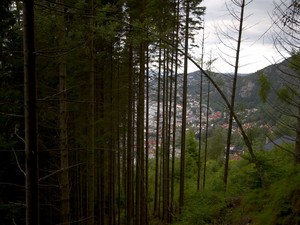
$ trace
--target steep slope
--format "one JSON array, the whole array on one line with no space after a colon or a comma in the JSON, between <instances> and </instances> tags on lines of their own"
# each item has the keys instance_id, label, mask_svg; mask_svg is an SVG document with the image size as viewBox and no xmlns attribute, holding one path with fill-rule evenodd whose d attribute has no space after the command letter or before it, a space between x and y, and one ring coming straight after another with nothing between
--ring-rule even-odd
<instances>
[{"instance_id":1,"label":"steep slope","mask_svg":"<svg viewBox=\"0 0 300 225\"><path fill-rule=\"evenodd\" d=\"M245 75L245 74L239 76L237 84L236 107L250 108L257 107L261 104L261 100L259 94L259 77L262 73L267 77L271 84L273 90L277 90L283 83L283 78L285 74L292 74L293 72L288 66L288 59L278 64L271 65L258 71L257 72ZM232 75L228 74L214 73L210 76L214 77L214 80L220 85L223 92L229 97L231 92L232 79ZM189 84L188 88L189 92L193 99L198 99L199 91L200 78L201 76L199 71L197 71L189 74ZM222 108L223 105L222 100L216 89L212 87L210 93L211 99L211 103L214 108ZM276 97L274 92L272 90L269 97L270 101L275 101ZM206 93L207 87L207 81L208 80L204 79L203 86L203 92ZM207 97L207 94L203 95Z\"/></svg>"}]
</instances>

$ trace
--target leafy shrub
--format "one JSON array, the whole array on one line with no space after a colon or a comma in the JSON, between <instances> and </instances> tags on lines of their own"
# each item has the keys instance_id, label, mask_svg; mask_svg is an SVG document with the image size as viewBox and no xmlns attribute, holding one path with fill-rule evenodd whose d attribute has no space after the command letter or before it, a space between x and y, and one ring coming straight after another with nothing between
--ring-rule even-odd
<instances>
[{"instance_id":1,"label":"leafy shrub","mask_svg":"<svg viewBox=\"0 0 300 225\"><path fill-rule=\"evenodd\" d=\"M277 163L273 165L268 165L271 167L266 167L271 161L278 160L279 154L275 152L270 154L267 161L265 161L266 174L269 179L269 185L266 189L260 188L248 189L248 192L244 193L241 203L238 207L234 209L234 213L232 213L231 224L241 224L250 218L253 222L253 224L260 225L275 225L280 224L284 225L293 224L300 224L300 172L299 168L290 165L294 164L290 161L284 160L280 163Z\"/></svg>"},{"instance_id":2,"label":"leafy shrub","mask_svg":"<svg viewBox=\"0 0 300 225\"><path fill-rule=\"evenodd\" d=\"M177 220L174 224L181 225L186 225L191 224L195 225L216 224L221 224L219 223L221 220L225 220L225 214L223 213L226 206L225 199L223 193L212 191L204 191L196 193L192 196L186 199L186 205L182 214L178 216Z\"/></svg>"}]
</instances>

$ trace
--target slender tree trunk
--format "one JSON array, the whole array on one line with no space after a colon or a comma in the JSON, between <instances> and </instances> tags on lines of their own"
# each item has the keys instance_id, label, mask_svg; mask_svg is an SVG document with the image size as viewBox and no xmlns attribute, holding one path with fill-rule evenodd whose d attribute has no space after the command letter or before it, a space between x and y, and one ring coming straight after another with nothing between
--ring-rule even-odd
<instances>
[{"instance_id":1,"label":"slender tree trunk","mask_svg":"<svg viewBox=\"0 0 300 225\"><path fill-rule=\"evenodd\" d=\"M167 159L168 167L168 191L168 223L171 223L172 212L171 201L171 189L170 191L171 180L174 178L170 176L170 160L171 146L171 142L172 122L172 110L173 90L173 79L174 75L173 71L174 63L174 51L172 51L171 60L171 64L170 68L171 68L169 81L170 79L170 83L169 103L168 118L167 145L168 150L167 148L168 156L167 154L168 160Z\"/></svg>"},{"instance_id":2,"label":"slender tree trunk","mask_svg":"<svg viewBox=\"0 0 300 225\"><path fill-rule=\"evenodd\" d=\"M234 110L235 100L236 87L237 79L239 64L239 58L241 45L242 37L243 26L244 16L245 0L242 0L241 11L240 17L239 32L238 36L236 54L235 63L235 67L232 90L231 97L231 102L230 102L232 110ZM229 156L231 141L232 130L233 118L233 111L230 111L229 124L227 139L226 151L225 156L224 178L223 180L224 182L224 187L226 190L227 186L228 175L229 165Z\"/></svg>"},{"instance_id":3,"label":"slender tree trunk","mask_svg":"<svg viewBox=\"0 0 300 225\"><path fill-rule=\"evenodd\" d=\"M72 206L73 208L74 218L82 218L83 216L83 215L82 208L83 210L82 202L83 194L82 187L84 182L81 181L82 175L82 171L83 171L82 167L82 163L81 159L82 159L81 155L82 155L81 151L76 151L74 155L74 163L78 165L79 166L75 167L75 174L73 182L75 184L74 191L74 205Z\"/></svg>"},{"instance_id":4,"label":"slender tree trunk","mask_svg":"<svg viewBox=\"0 0 300 225\"><path fill-rule=\"evenodd\" d=\"M105 156L107 151L104 150L104 146L103 142L98 142L97 140L97 145L95 144L97 148L97 158L96 156L97 162L97 191L96 189L98 204L97 210L98 224L100 225L104 225L105 215L105 193L106 187L105 172L106 159ZM96 98L95 99L96 104L95 105L95 119L99 120L103 120L104 118L104 68L103 70L104 65L97 61L97 64L100 65L100 69L96 70L99 71L95 77L95 83L96 87L95 94ZM95 133L97 138L102 138L104 134L104 128L101 126L97 126L95 129Z\"/></svg>"},{"instance_id":5,"label":"slender tree trunk","mask_svg":"<svg viewBox=\"0 0 300 225\"><path fill-rule=\"evenodd\" d=\"M172 153L171 172L171 178L172 176L171 183L171 195L170 204L171 210L170 208L171 213L171 217L170 221L172 224L172 220L174 215L174 192L175 186L174 182L175 168L175 163L176 151L175 153L176 147L176 123L177 105L177 75L178 77L177 70L178 66L177 63L178 53L176 50L176 54L175 59L176 57L175 63L176 61L174 76L174 82L173 107L173 125L172 148Z\"/></svg>"},{"instance_id":6,"label":"slender tree trunk","mask_svg":"<svg viewBox=\"0 0 300 225\"><path fill-rule=\"evenodd\" d=\"M162 66L163 70L162 85L162 116L161 143L161 161L162 175L161 173L162 179L162 187L161 185L162 191L162 218L163 222L165 218L165 212L166 208L165 203L166 205L165 189L166 185L165 184L165 170L166 170L165 166L166 154L165 156L166 140L166 128L165 130L166 124L166 50L164 47L163 52L163 57Z\"/></svg>"},{"instance_id":7,"label":"slender tree trunk","mask_svg":"<svg viewBox=\"0 0 300 225\"><path fill-rule=\"evenodd\" d=\"M208 81L207 96L207 101L206 118L206 123L205 138L204 155L204 161L203 178L203 190L205 189L206 181L207 160L207 156L208 142L208 130L209 124L208 126L209 120L208 121L209 116L209 112L210 96L210 81Z\"/></svg>"},{"instance_id":8,"label":"slender tree trunk","mask_svg":"<svg viewBox=\"0 0 300 225\"><path fill-rule=\"evenodd\" d=\"M23 3L23 31L24 53L24 103L25 125L25 168L26 176L25 181L26 193L25 191L26 199L26 225L39 225L39 198L38 169L39 168L38 163L37 124L37 110L36 103L37 99L36 88L36 68L35 47L34 38L35 40L34 29L34 0L25 0Z\"/></svg>"},{"instance_id":9,"label":"slender tree trunk","mask_svg":"<svg viewBox=\"0 0 300 225\"><path fill-rule=\"evenodd\" d=\"M67 122L67 118L68 120L67 111L67 104L66 87L65 78L61 77L64 72L65 74L65 68L63 64L59 66L64 68L60 68L60 92L62 96L61 95L60 102L60 138L61 160L61 167L62 171L61 176L61 199L62 203L61 207L62 221L63 224L69 224L70 222L70 201L69 178L69 162L68 145Z\"/></svg>"},{"instance_id":10,"label":"slender tree trunk","mask_svg":"<svg viewBox=\"0 0 300 225\"><path fill-rule=\"evenodd\" d=\"M89 88L89 95L88 93L89 98L88 113L87 118L88 116L87 140L87 216L88 220L87 221L87 225L94 225L95 217L95 209L94 211L95 203L95 145L94 136L95 129L94 124L95 120L94 115L94 104L95 99L94 96L94 82L95 78L94 67L94 33L93 29L94 25L94 0L89 0L89 6L91 17L90 15L89 28L88 38L89 58Z\"/></svg>"},{"instance_id":11,"label":"slender tree trunk","mask_svg":"<svg viewBox=\"0 0 300 225\"><path fill-rule=\"evenodd\" d=\"M145 40L146 36L142 33L140 36L139 47L138 51L139 59L139 73L138 82L137 105L137 135L136 162L136 213L135 211L136 219L136 225L145 224L146 219L145 217L146 201L145 203L146 198L145 187L145 150L144 139L145 135L144 133L145 123L144 125L145 119L145 64L146 42ZM143 25L145 18L146 0L140 0L138 4L139 5L138 10L138 14L139 22Z\"/></svg>"},{"instance_id":12,"label":"slender tree trunk","mask_svg":"<svg viewBox=\"0 0 300 225\"><path fill-rule=\"evenodd\" d=\"M67 124L68 119L67 106L66 80L66 68L65 59L60 58L60 63L59 69L60 85L60 96L61 94L60 101L60 138L61 160L61 167L62 171L61 176L61 194L62 206L61 210L62 216L62 221L65 225L70 223L70 201L69 192L70 194L69 185L69 169L68 138L68 134L67 130L68 128Z\"/></svg>"},{"instance_id":13,"label":"slender tree trunk","mask_svg":"<svg viewBox=\"0 0 300 225\"><path fill-rule=\"evenodd\" d=\"M121 139L122 141L120 129L121 123L121 118L120 120L121 112L121 108L120 103L121 105L120 96L120 60L118 56L117 67L117 78L116 76L117 82L117 91L116 95L117 99L117 132L116 136L117 146L117 186L118 184L117 191L117 198L119 203L121 198L122 185L121 181L122 177L121 168L122 168L121 163L122 163L121 156L122 158L121 149ZM121 205L122 204L118 203L117 214L117 224L120 225L121 225ZM125 146L126 145L123 145L123 150Z\"/></svg>"},{"instance_id":14,"label":"slender tree trunk","mask_svg":"<svg viewBox=\"0 0 300 225\"><path fill-rule=\"evenodd\" d=\"M149 48L147 44L146 57L146 125L145 129L146 131L145 138L146 144L145 149L146 147L145 154L145 192L146 196L145 201L146 206L145 213L146 221L145 225L147 225L149 224L148 217L148 197L149 193L148 192L149 186L148 182L149 178L149 106L150 108L149 101L149 78L150 80L149 73Z\"/></svg>"},{"instance_id":15,"label":"slender tree trunk","mask_svg":"<svg viewBox=\"0 0 300 225\"><path fill-rule=\"evenodd\" d=\"M161 78L161 44L159 47L159 63L158 61L159 66L158 77L157 96L157 109L156 128L156 145L155 164L155 177L154 204L154 213L157 217L159 215L158 208L159 203L158 199L159 185L159 146L160 139L159 141L160 134L159 136L160 130L160 106Z\"/></svg>"},{"instance_id":16,"label":"slender tree trunk","mask_svg":"<svg viewBox=\"0 0 300 225\"><path fill-rule=\"evenodd\" d=\"M199 99L200 97L199 104L200 108L199 123L199 140L198 138L199 143L198 148L197 167L197 190L199 193L200 189L200 184L201 176L200 178L201 172L201 161L202 143L202 106L203 90L202 92L203 84L203 76L202 72L201 72L199 92ZM201 67L203 67L204 53L204 30L203 28L202 45L202 50L201 63Z\"/></svg>"},{"instance_id":17,"label":"slender tree trunk","mask_svg":"<svg viewBox=\"0 0 300 225\"><path fill-rule=\"evenodd\" d=\"M133 129L133 83L132 85L133 79L133 55L132 48L133 47L129 46L129 63L128 67L129 71L128 78L128 110L127 115L128 119L127 124L127 186L126 195L127 199L126 204L127 214L126 219L127 217L127 225L132 225L133 223L133 200L132 202L133 196L133 175L132 164L133 150L132 152L133 144L133 135L132 137Z\"/></svg>"},{"instance_id":18,"label":"slender tree trunk","mask_svg":"<svg viewBox=\"0 0 300 225\"><path fill-rule=\"evenodd\" d=\"M69 178L69 158L68 135L68 124L67 101L67 93L66 89L67 83L67 76L66 59L64 54L59 57L59 91L60 95L59 108L59 119L60 133L61 169L62 169L61 176L61 215L62 223L67 225L70 224L70 201ZM65 46L65 15L62 15L59 20L59 24L57 33L58 35L59 48L62 50ZM59 5L61 11L64 11L64 0L58 0L57 2Z\"/></svg>"},{"instance_id":19,"label":"slender tree trunk","mask_svg":"<svg viewBox=\"0 0 300 225\"><path fill-rule=\"evenodd\" d=\"M174 180L175 170L175 163L176 151L175 153L176 147L176 130L177 102L177 86L178 80L177 82L178 74L178 50L176 47L175 52L175 61L174 78L174 82L173 109L173 131L172 144L172 148L171 177L172 177L171 182L171 198L170 202L171 206L170 212L171 210L171 217L170 222L172 223L175 212L174 205L175 184ZM180 4L180 0L178 0L176 5L174 5L174 12L176 12L176 24L175 37L175 41L174 39L175 46L178 46L179 42L179 28L180 24L179 21L179 14L180 10L179 9Z\"/></svg>"},{"instance_id":20,"label":"slender tree trunk","mask_svg":"<svg viewBox=\"0 0 300 225\"><path fill-rule=\"evenodd\" d=\"M144 200L145 196L144 181L144 118L144 113L145 85L145 45L143 41L140 45L140 64L139 87L138 94L137 117L137 157L136 162L137 160L136 169L136 211L137 225L141 224L145 224L145 204Z\"/></svg>"},{"instance_id":21,"label":"slender tree trunk","mask_svg":"<svg viewBox=\"0 0 300 225\"><path fill-rule=\"evenodd\" d=\"M121 177L121 182L123 185L122 191L126 197L127 193L127 168L127 158L126 160L127 155L126 148L127 134L124 121L123 120L122 141L122 150L123 148L122 155L122 170L121 174L122 178ZM124 207L124 211L122 220L119 222L122 224L127 224L127 202L125 202ZM127 201L127 198L125 198L125 201ZM121 208L121 205L120 206Z\"/></svg>"},{"instance_id":22,"label":"slender tree trunk","mask_svg":"<svg viewBox=\"0 0 300 225\"><path fill-rule=\"evenodd\" d=\"M179 202L179 209L181 213L181 210L184 205L184 200L185 178L185 158L186 126L186 120L187 92L187 78L188 70L187 72L188 66L188 57L189 33L189 11L190 5L189 0L187 0L186 3L186 14L185 35L185 41L184 60L184 64L183 85L183 89L182 116L182 120L181 141L181 151L180 172L180 181Z\"/></svg>"},{"instance_id":23,"label":"slender tree trunk","mask_svg":"<svg viewBox=\"0 0 300 225\"><path fill-rule=\"evenodd\" d=\"M109 163L108 167L109 179L108 177L109 183L108 201L109 203L109 225L115 225L115 206L114 202L115 198L115 156L116 147L115 140L116 128L115 117L116 113L114 109L115 95L115 89L114 80L115 82L114 76L115 76L113 68L113 43L111 43L110 46L110 92L109 90L110 94L109 110L110 114L109 113L110 121L109 131L110 135L110 144L109 149L110 147L109 156Z\"/></svg>"},{"instance_id":24,"label":"slender tree trunk","mask_svg":"<svg viewBox=\"0 0 300 225\"><path fill-rule=\"evenodd\" d=\"M169 63L170 65L169 53L168 49L165 49L164 52L164 73L163 104L163 145L162 143L163 149L163 189L162 187L163 193L163 221L166 225L167 224L169 223L170 215L170 190L169 192L170 186L170 172L169 168L170 154L170 143L169 120Z\"/></svg>"}]
</instances>

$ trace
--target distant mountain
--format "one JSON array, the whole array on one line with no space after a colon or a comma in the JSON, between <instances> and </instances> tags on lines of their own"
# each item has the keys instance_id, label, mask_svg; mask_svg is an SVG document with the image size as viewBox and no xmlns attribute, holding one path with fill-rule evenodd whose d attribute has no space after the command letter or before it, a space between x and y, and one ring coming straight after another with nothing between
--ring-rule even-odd
<instances>
[{"instance_id":1,"label":"distant mountain","mask_svg":"<svg viewBox=\"0 0 300 225\"><path fill-rule=\"evenodd\" d=\"M271 65L254 73L249 74L238 77L237 83L236 98L236 107L249 108L258 107L262 103L259 94L259 78L260 74L264 74L270 82L274 90L278 90L283 83L283 76L286 83L287 76L284 74L293 74L293 71L289 68L288 64L288 60L284 60L284 61L278 64ZM226 95L229 99L232 87L233 74L228 74L214 73L211 75L218 85L219 84L222 90ZM194 99L198 99L199 94L200 90L200 83L201 73L198 71L188 74L188 92ZM222 109L224 104L219 94L214 87L211 86L210 98L211 106L217 109ZM208 83L206 77L203 80L203 90L204 96L207 96ZM270 92L269 100L275 101L276 97L274 92Z\"/></svg>"}]
</instances>

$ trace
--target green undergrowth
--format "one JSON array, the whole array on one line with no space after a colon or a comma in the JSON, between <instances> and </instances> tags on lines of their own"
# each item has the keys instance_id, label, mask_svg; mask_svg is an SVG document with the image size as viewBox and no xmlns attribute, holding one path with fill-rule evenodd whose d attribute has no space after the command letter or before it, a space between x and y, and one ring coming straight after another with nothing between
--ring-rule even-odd
<instances>
[{"instance_id":1,"label":"green undergrowth","mask_svg":"<svg viewBox=\"0 0 300 225\"><path fill-rule=\"evenodd\" d=\"M266 189L255 189L244 195L240 206L235 209L236 214L233 218L234 224L239 224L239 218L251 218L254 224L261 225L270 224L284 224L288 225L295 224L300 224L300 179L299 170L297 169L294 174L290 174L286 177L282 178L277 181L273 183Z\"/></svg>"},{"instance_id":2,"label":"green undergrowth","mask_svg":"<svg viewBox=\"0 0 300 225\"><path fill-rule=\"evenodd\" d=\"M187 224L200 225L212 224L219 225L224 224L239 225L249 223L259 225L300 224L300 166L294 164L293 155L279 149L268 152L262 151L255 152L264 170L265 182L263 185L254 165L247 154L240 160L230 162L230 168L226 193L223 187L223 164L211 161L207 165L206 187L198 192L194 189L190 189L186 196L185 206L183 212L177 216L174 224L179 225L189 225ZM195 185L192 180L187 180L187 185Z\"/></svg>"}]
</instances>

